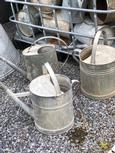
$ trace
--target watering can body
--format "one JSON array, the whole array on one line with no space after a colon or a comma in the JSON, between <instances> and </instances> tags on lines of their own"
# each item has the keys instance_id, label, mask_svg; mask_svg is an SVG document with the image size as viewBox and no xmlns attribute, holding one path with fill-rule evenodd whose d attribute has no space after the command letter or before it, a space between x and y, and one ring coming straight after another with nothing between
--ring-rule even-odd
<instances>
[{"instance_id":1,"label":"watering can body","mask_svg":"<svg viewBox=\"0 0 115 153\"><path fill-rule=\"evenodd\" d=\"M80 70L81 88L82 92L86 95L92 98L101 99L103 99L111 97L115 95L115 58L115 49L112 47L105 45L98 45L95 43L94 44L94 45L84 49L80 54ZM100 60L101 60L99 64L94 64L97 62L93 59L95 59L96 55L94 55L98 53L99 52L95 53L96 49L103 53L107 53L108 57L111 52L111 58L112 60L107 61L107 57L105 61L101 57ZM85 62L86 59L90 57L91 55L91 62L93 61L93 63L90 63ZM96 37L95 38L94 42L98 41ZM100 32L99 30L97 34L101 34L101 30ZM102 62L103 60L103 64Z\"/></svg>"},{"instance_id":2,"label":"watering can body","mask_svg":"<svg viewBox=\"0 0 115 153\"><path fill-rule=\"evenodd\" d=\"M61 90L63 93L63 94L56 96L36 95L34 91L32 91L32 87L39 78L34 79L31 83L30 85L31 97L33 106L34 114L35 124L38 130L45 134L60 134L70 130L74 123L73 107L72 100L72 88L70 80L65 76L58 74L56 76L60 86Z\"/></svg>"}]
</instances>

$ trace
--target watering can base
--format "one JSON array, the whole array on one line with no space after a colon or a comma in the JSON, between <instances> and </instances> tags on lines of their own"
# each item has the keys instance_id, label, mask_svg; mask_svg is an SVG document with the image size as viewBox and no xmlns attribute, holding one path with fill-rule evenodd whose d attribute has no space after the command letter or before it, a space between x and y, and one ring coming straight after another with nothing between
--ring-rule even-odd
<instances>
[{"instance_id":1,"label":"watering can base","mask_svg":"<svg viewBox=\"0 0 115 153\"><path fill-rule=\"evenodd\" d=\"M52 129L47 129L40 127L36 122L35 124L36 128L42 133L48 135L53 135L62 134L69 131L73 126L74 124L74 117L71 122L66 126L63 128L55 130L54 129L50 130Z\"/></svg>"},{"instance_id":2,"label":"watering can base","mask_svg":"<svg viewBox=\"0 0 115 153\"><path fill-rule=\"evenodd\" d=\"M95 95L88 93L81 87L81 90L84 95L89 98L93 99L97 99L98 100L112 98L114 95L115 97L115 91L112 92L108 94L104 95Z\"/></svg>"}]
</instances>

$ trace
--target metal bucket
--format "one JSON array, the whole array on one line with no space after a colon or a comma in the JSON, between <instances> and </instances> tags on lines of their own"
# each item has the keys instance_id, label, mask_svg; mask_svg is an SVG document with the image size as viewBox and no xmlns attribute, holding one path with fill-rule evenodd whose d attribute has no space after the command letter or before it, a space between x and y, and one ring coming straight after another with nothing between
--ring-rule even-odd
<instances>
[{"instance_id":1,"label":"metal bucket","mask_svg":"<svg viewBox=\"0 0 115 153\"><path fill-rule=\"evenodd\" d=\"M38 14L38 12L34 7L30 7L30 5L27 9L27 5L26 7L25 5L21 11L20 10L17 16L17 20L25 23L29 23L29 24L31 23L35 25L41 24L39 17L37 14ZM18 24L20 32L24 35L28 37L34 36L33 35L33 33L38 33L36 32L41 31L36 28L34 28L30 26L22 24Z\"/></svg>"},{"instance_id":2,"label":"metal bucket","mask_svg":"<svg viewBox=\"0 0 115 153\"><path fill-rule=\"evenodd\" d=\"M62 4L62 0L31 0L31 2L36 3L38 3L46 5L61 5ZM41 9L42 13L47 14L51 14L53 10L50 8L46 7L42 7ZM38 9L39 11L39 7L35 7Z\"/></svg>"},{"instance_id":3,"label":"metal bucket","mask_svg":"<svg viewBox=\"0 0 115 153\"><path fill-rule=\"evenodd\" d=\"M16 65L18 65L20 61L20 56L18 52L15 48L14 46L8 37L4 29L0 23L0 61L1 59L1 57L11 61L12 62ZM2 61L1 60L0 63L0 80L1 80L3 79L14 71L14 69L13 69Z\"/></svg>"},{"instance_id":4,"label":"metal bucket","mask_svg":"<svg viewBox=\"0 0 115 153\"><path fill-rule=\"evenodd\" d=\"M90 46L91 44L92 46L93 39L95 35L95 28L94 24L91 20L87 19L85 19L83 23L79 24L76 24L74 27L74 32L80 34L84 35L84 33L89 37L93 37L91 38L87 38L81 37L76 35L76 38L81 42L84 44L86 44ZM106 32L107 38L115 37L114 36L114 30L110 27L106 25L102 25L104 26L98 26L98 30L101 29ZM113 41L114 40L108 40L107 45L112 45ZM101 44L104 42L100 40L99 43L100 44Z\"/></svg>"},{"instance_id":5,"label":"metal bucket","mask_svg":"<svg viewBox=\"0 0 115 153\"><path fill-rule=\"evenodd\" d=\"M58 134L63 133L69 130L73 126L74 122L73 108L72 101L72 84L69 78L63 75L57 74L55 75L53 71L48 63L45 63L44 75L41 76L35 79L31 82L29 86L31 94L29 92L23 93L19 93L15 94L11 91L1 82L0 81L0 85L8 94L10 96L30 115L34 118L37 129L43 133L48 134ZM18 97L24 97L29 95L31 95L33 109L24 104Z\"/></svg>"},{"instance_id":6,"label":"metal bucket","mask_svg":"<svg viewBox=\"0 0 115 153\"><path fill-rule=\"evenodd\" d=\"M105 0L99 1L101 0L96 0L97 10L114 10L115 8L115 1L113 0ZM111 22L115 23L115 13L105 14L99 13L98 15L97 13L98 20L98 24L102 24ZM88 7L92 9L93 7L93 1L92 0L88 2ZM94 18L93 13L90 13L91 18L94 20Z\"/></svg>"},{"instance_id":7,"label":"metal bucket","mask_svg":"<svg viewBox=\"0 0 115 153\"><path fill-rule=\"evenodd\" d=\"M36 43L36 45L26 48L23 52L24 60L27 71L27 78L30 80L32 80L37 77L41 75L42 75L42 65L47 62L49 62L54 70L56 72L57 72L59 68L58 66L58 62L55 46L53 45L48 44L46 45L37 45Z\"/></svg>"},{"instance_id":8,"label":"metal bucket","mask_svg":"<svg viewBox=\"0 0 115 153\"><path fill-rule=\"evenodd\" d=\"M102 31L98 31L95 38L93 46L86 48L80 53L80 71L81 85L81 89L84 94L90 97L100 99L108 98L115 95L115 49L112 47L105 45L97 45L98 41ZM104 62L103 57L100 56L104 53L108 54L107 55L107 60L108 58L108 56L111 55L111 60L105 61ZM101 63L96 64L96 54L97 56L98 54L100 58ZM88 63L84 61L88 58L91 57L91 63ZM103 52L100 55L98 53L98 51ZM96 52L97 50L97 54Z\"/></svg>"}]
</instances>

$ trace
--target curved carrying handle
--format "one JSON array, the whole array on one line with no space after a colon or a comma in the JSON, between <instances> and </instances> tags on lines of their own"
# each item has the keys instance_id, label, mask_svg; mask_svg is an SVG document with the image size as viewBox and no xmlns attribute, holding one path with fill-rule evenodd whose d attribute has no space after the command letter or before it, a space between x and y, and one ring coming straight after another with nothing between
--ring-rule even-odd
<instances>
[{"instance_id":1,"label":"curved carrying handle","mask_svg":"<svg viewBox=\"0 0 115 153\"><path fill-rule=\"evenodd\" d=\"M50 76L56 91L56 94L59 95L61 94L61 92L59 84L53 70L52 69L49 63L48 62L44 64L43 67L43 73L44 75L49 73Z\"/></svg>"},{"instance_id":2,"label":"curved carrying handle","mask_svg":"<svg viewBox=\"0 0 115 153\"><path fill-rule=\"evenodd\" d=\"M58 40L63 43L66 47L68 52L68 55L60 69L61 70L64 66L68 60L70 55L69 53L69 49L67 43L63 40L60 38L53 36L44 36L46 37L42 37L38 39L35 41L34 42L30 47L28 51L29 53L29 51L33 45L37 44L39 41L46 39L54 39Z\"/></svg>"},{"instance_id":3,"label":"curved carrying handle","mask_svg":"<svg viewBox=\"0 0 115 153\"><path fill-rule=\"evenodd\" d=\"M103 29L100 29L96 34L94 39L92 51L91 60L91 64L95 64L96 60L95 62L96 54L96 52L99 40L99 39L102 33L103 35L104 41L104 45L107 41L107 36L104 30L103 32Z\"/></svg>"},{"instance_id":4,"label":"curved carrying handle","mask_svg":"<svg viewBox=\"0 0 115 153\"><path fill-rule=\"evenodd\" d=\"M30 46L29 50L30 50L32 46L36 44L40 41L46 39L55 39L61 41L67 48L69 52L69 50L68 45L67 45L65 41L64 41L60 38L53 36L46 36L44 37L38 38L38 39L34 41L32 45Z\"/></svg>"}]
</instances>

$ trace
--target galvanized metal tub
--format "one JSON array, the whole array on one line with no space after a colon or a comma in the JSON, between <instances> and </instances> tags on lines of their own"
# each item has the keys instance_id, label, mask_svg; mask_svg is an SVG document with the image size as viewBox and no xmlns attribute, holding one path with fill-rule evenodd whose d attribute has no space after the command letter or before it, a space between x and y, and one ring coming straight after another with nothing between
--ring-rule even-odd
<instances>
[{"instance_id":1,"label":"galvanized metal tub","mask_svg":"<svg viewBox=\"0 0 115 153\"><path fill-rule=\"evenodd\" d=\"M95 54L93 53L92 55L92 48L95 49L96 45L96 43L94 46L90 46L90 47L84 49L80 54L80 71L81 85L81 89L83 93L89 97L99 99L103 99L111 97L115 95L115 60L112 61L108 63L103 64L99 64L97 65L94 63L87 63L83 61L89 57L89 56L94 55L94 59L95 58ZM114 55L115 53L115 49L112 47L104 45L98 45L102 50L107 49L107 51L109 55L109 50L113 51Z\"/></svg>"},{"instance_id":2,"label":"galvanized metal tub","mask_svg":"<svg viewBox=\"0 0 115 153\"><path fill-rule=\"evenodd\" d=\"M42 80L44 79L51 76L51 72L50 75L48 74L39 77L33 80L30 84L29 88L32 96L31 97L33 103L33 107L34 113L35 124L39 131L46 134L58 134L63 133L69 130L70 130L74 123L73 107L72 102L72 87L70 79L64 75L56 74L56 78L59 84L60 88L63 93L56 96L43 94L43 92L39 90L39 92L35 92L37 91L37 87L36 90L35 87L36 85L41 83L41 78ZM38 87L39 89L40 87L40 86Z\"/></svg>"},{"instance_id":3,"label":"galvanized metal tub","mask_svg":"<svg viewBox=\"0 0 115 153\"><path fill-rule=\"evenodd\" d=\"M101 0L96 0L97 10L112 10L113 9L114 11L115 7L115 1L113 0L105 0L99 1ZM108 14L104 14L100 13L98 15L97 13L98 20L98 24L102 24L112 22L114 23L115 21L115 13ZM86 3L88 3L88 7L91 8L93 8L93 1L91 0L88 2ZM94 20L93 13L90 13L91 18Z\"/></svg>"},{"instance_id":4,"label":"galvanized metal tub","mask_svg":"<svg viewBox=\"0 0 115 153\"><path fill-rule=\"evenodd\" d=\"M49 62L54 70L56 72L57 72L59 68L58 66L58 62L55 46L53 45L48 44L46 45L40 45L36 44L36 45L26 48L23 52L24 60L26 66L27 72L27 78L30 80L32 80L37 77L41 75L42 75L42 66L45 64L43 63Z\"/></svg>"},{"instance_id":5,"label":"galvanized metal tub","mask_svg":"<svg viewBox=\"0 0 115 153\"><path fill-rule=\"evenodd\" d=\"M31 23L35 25L41 24L39 17L37 14L38 14L38 12L34 7L30 7L30 5L27 9L27 6L24 6L22 10L20 10L17 16L17 20L25 23L29 23L29 24ZM28 37L29 37L33 36L33 32L34 34L37 33L39 31L41 31L37 29L27 25L22 24L18 24L19 29L22 34Z\"/></svg>"},{"instance_id":6,"label":"galvanized metal tub","mask_svg":"<svg viewBox=\"0 0 115 153\"><path fill-rule=\"evenodd\" d=\"M20 61L20 57L19 53L14 46L11 41L8 37L4 29L0 23L0 80L4 79L6 77L14 71L14 69L12 68L4 62L3 63L2 58L4 58L10 61L16 65L18 65Z\"/></svg>"}]
</instances>

